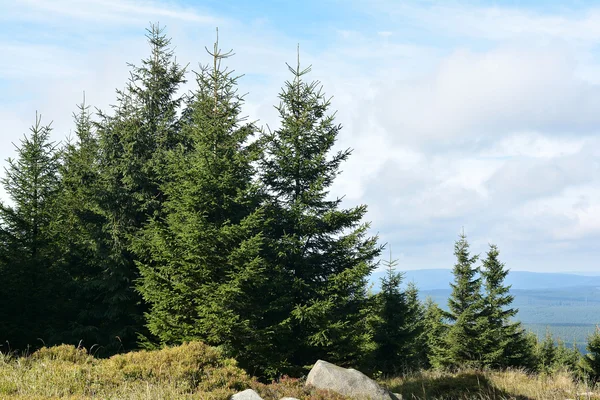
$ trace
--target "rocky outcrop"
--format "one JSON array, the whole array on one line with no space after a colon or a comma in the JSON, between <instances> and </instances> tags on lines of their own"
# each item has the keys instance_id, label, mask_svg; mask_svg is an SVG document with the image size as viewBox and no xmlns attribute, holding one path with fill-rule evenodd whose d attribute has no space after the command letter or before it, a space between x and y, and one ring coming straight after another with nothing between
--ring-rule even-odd
<instances>
[{"instance_id":1,"label":"rocky outcrop","mask_svg":"<svg viewBox=\"0 0 600 400\"><path fill-rule=\"evenodd\" d=\"M346 369L327 362L322 360L318 360L309 373L305 384L318 389L329 390L354 399L385 400L398 400L398 397L383 388L373 380L368 377L359 371L352 369Z\"/></svg>"}]
</instances>

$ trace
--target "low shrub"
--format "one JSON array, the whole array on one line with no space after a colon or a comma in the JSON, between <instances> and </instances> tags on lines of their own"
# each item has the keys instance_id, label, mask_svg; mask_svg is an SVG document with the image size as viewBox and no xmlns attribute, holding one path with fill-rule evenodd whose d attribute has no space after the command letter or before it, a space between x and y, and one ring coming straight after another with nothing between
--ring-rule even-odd
<instances>
[{"instance_id":1,"label":"low shrub","mask_svg":"<svg viewBox=\"0 0 600 400\"><path fill-rule=\"evenodd\" d=\"M61 361L82 364L93 362L93 357L89 355L85 348L78 348L74 346L62 344L64 345L49 347L43 347L32 354L30 358L35 361L40 360Z\"/></svg>"},{"instance_id":2,"label":"low shrub","mask_svg":"<svg viewBox=\"0 0 600 400\"><path fill-rule=\"evenodd\" d=\"M303 380L284 376L280 379L269 384L265 384L256 382L252 383L252 388L265 400L278 400L285 397L297 398L303 400L343 400L347 398L345 397L330 391L320 390L305 387Z\"/></svg>"},{"instance_id":3,"label":"low shrub","mask_svg":"<svg viewBox=\"0 0 600 400\"><path fill-rule=\"evenodd\" d=\"M252 382L249 376L237 366L235 360L224 357L219 350L198 342L191 342L175 347L167 347L161 350L132 352L114 356L108 359L97 359L90 355L83 349L65 345L40 349L29 357L4 358L0 360L0 398L70 398L79 399L95 397L109 399L151 399L172 398L183 399L187 398L224 399L236 392L248 388Z\"/></svg>"}]
</instances>

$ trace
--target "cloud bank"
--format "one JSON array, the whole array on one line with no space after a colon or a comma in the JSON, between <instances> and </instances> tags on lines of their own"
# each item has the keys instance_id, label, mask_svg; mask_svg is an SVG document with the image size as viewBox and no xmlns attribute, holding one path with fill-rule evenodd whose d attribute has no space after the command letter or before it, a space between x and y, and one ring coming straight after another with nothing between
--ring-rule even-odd
<instances>
[{"instance_id":1,"label":"cloud bank","mask_svg":"<svg viewBox=\"0 0 600 400\"><path fill-rule=\"evenodd\" d=\"M193 70L208 60L203 47L213 42L218 25L223 46L236 49L229 66L246 75L240 80L241 92L248 92L246 112L261 124L277 127L276 96L287 77L285 63L295 61L296 43L300 43L302 64L313 64L312 78L321 80L343 127L338 147L355 149L331 194L345 197L345 205L368 203L373 232L390 245L402 268L451 268L453 243L463 226L476 252L484 252L488 243L498 243L504 260L510 268L537 271L597 270L600 233L600 112L600 61L596 43L600 40L600 9L520 8L452 3L420 2L399 6L394 2L378 1L374 3L349 2L340 13L334 13L342 4L335 1L324 4L308 1L292 15L285 16L265 6L248 16L234 10L244 4L198 6L181 1L94 0L90 2L25 0L0 5L0 53L0 117L5 128L0 149L2 159L14 155L11 144L27 131L37 110L54 123L54 138L61 141L73 127L69 117L85 91L89 103L105 110L114 99L114 89L124 86L128 72L127 62L136 63L147 54L143 33L150 20L166 24L180 62ZM320 9L318 23L311 23Z\"/></svg>"}]
</instances>

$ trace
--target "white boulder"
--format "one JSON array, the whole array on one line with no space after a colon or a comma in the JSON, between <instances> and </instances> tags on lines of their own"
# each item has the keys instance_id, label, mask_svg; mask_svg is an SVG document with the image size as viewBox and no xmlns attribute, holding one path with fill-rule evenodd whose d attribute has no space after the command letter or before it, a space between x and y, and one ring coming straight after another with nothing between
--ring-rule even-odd
<instances>
[{"instance_id":1,"label":"white boulder","mask_svg":"<svg viewBox=\"0 0 600 400\"><path fill-rule=\"evenodd\" d=\"M380 386L379 384L362 373L354 369L346 369L327 362L322 360L318 360L313 367L307 376L306 385L319 389L329 390L354 399L385 400L399 400L396 396Z\"/></svg>"}]
</instances>

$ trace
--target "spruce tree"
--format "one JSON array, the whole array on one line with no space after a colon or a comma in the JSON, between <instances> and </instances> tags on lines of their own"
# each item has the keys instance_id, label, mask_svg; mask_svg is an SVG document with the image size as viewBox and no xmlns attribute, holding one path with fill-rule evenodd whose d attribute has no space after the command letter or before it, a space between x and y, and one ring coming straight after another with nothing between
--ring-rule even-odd
<instances>
[{"instance_id":1,"label":"spruce tree","mask_svg":"<svg viewBox=\"0 0 600 400\"><path fill-rule=\"evenodd\" d=\"M417 286L412 282L408 282L405 292L407 305L406 329L407 337L407 344L405 350L406 358L405 365L407 370L417 371L426 367L428 363L427 356L427 340L425 322L425 307L419 299L419 292Z\"/></svg>"},{"instance_id":2,"label":"spruce tree","mask_svg":"<svg viewBox=\"0 0 600 400\"><path fill-rule=\"evenodd\" d=\"M386 374L396 373L406 367L406 353L408 338L407 326L408 308L406 293L401 288L403 274L394 270L398 262L392 258L390 250L390 259L383 261L383 265L387 268L385 276L381 280L381 290L376 296L378 320L376 324L373 338L377 347L374 358L377 364L378 370Z\"/></svg>"},{"instance_id":3,"label":"spruce tree","mask_svg":"<svg viewBox=\"0 0 600 400\"><path fill-rule=\"evenodd\" d=\"M510 271L498 260L499 252L496 245L491 245L486 258L483 262L481 273L484 283L484 292L482 317L483 321L483 330L481 340L483 360L483 365L492 368L518 367L526 366L529 352L527 348L528 344L524 337L525 333L520 322L513 322L512 319L519 311L510 307L515 297L509 294L510 286L504 286L504 280Z\"/></svg>"},{"instance_id":4,"label":"spruce tree","mask_svg":"<svg viewBox=\"0 0 600 400\"><path fill-rule=\"evenodd\" d=\"M425 351L427 358L427 362L426 367L433 367L437 369L445 368L449 364L448 353L446 343L446 336L448 332L448 326L445 322L445 312L433 301L431 297L427 297L424 306L424 319Z\"/></svg>"},{"instance_id":5,"label":"spruce tree","mask_svg":"<svg viewBox=\"0 0 600 400\"><path fill-rule=\"evenodd\" d=\"M583 357L582 362L583 370L592 382L598 382L600 379L600 328L597 327L594 333L588 337L587 346L586 345L587 353Z\"/></svg>"},{"instance_id":6,"label":"spruce tree","mask_svg":"<svg viewBox=\"0 0 600 400\"><path fill-rule=\"evenodd\" d=\"M242 97L237 92L237 79L233 72L221 67L221 61L232 54L219 51L217 42L212 53L212 65L202 66L196 75L197 87L190 99L181 133L189 147L183 143L165 153L166 163L160 188L166 199L161 213L154 216L135 243L141 277L137 288L150 307L146 315L147 327L159 343L170 344L191 340L201 340L209 344L222 346L239 360L241 365L249 369L268 356L268 350L257 351L263 344L260 322L264 297L268 295L260 252L262 244L262 217L258 188L253 181L254 169L252 163L258 159L257 145L248 143L257 130L252 123L245 123L241 115Z\"/></svg>"},{"instance_id":7,"label":"spruce tree","mask_svg":"<svg viewBox=\"0 0 600 400\"><path fill-rule=\"evenodd\" d=\"M482 312L481 279L477 276L478 268L474 266L479 256L471 256L466 236L462 233L459 240L455 244L455 254L457 261L453 269L454 283L451 283L452 292L448 302L449 311L446 316L452 324L449 329L446 341L448 352L448 367L469 366L480 366L482 362L482 345L481 341L482 329Z\"/></svg>"},{"instance_id":8,"label":"spruce tree","mask_svg":"<svg viewBox=\"0 0 600 400\"><path fill-rule=\"evenodd\" d=\"M367 210L365 205L341 210L342 199L329 197L329 190L340 170L340 166L351 154L350 150L332 151L341 129L334 121L334 115L329 113L330 102L322 93L319 82L306 83L305 78L311 68L301 69L299 61L296 67L287 66L292 75L280 95L281 102L277 108L281 122L281 127L262 136L266 152L260 166L262 180L267 191L266 214L271 222L265 233L265 249L263 253L271 275L277 302L271 306L269 317L278 338L276 352L284 362L272 367L281 372L292 372L288 366L309 367L319 358L346 365L360 359L369 340L365 314L367 310L367 277L375 267L374 259L380 254L381 249L376 243L378 238L367 236L369 224L362 222Z\"/></svg>"},{"instance_id":9,"label":"spruce tree","mask_svg":"<svg viewBox=\"0 0 600 400\"><path fill-rule=\"evenodd\" d=\"M525 368L529 370L534 370L536 364L535 345L529 337L528 333L524 329L513 323L514 330L512 330L511 325L508 325L508 337L512 335L512 339L506 343L505 352L505 363L502 367L521 368Z\"/></svg>"},{"instance_id":10,"label":"spruce tree","mask_svg":"<svg viewBox=\"0 0 600 400\"><path fill-rule=\"evenodd\" d=\"M539 364L539 354L538 350L539 342L539 338L537 334L530 330L526 332L525 337L526 349L528 349L528 354L526 368L531 371L537 372Z\"/></svg>"},{"instance_id":11,"label":"spruce tree","mask_svg":"<svg viewBox=\"0 0 600 400\"><path fill-rule=\"evenodd\" d=\"M2 284L0 288L0 339L14 349L24 349L29 345L34 346L42 344L39 339L51 343L54 339L56 327L54 318L60 310L61 298L60 286L64 277L63 271L55 267L54 261L58 256L55 244L56 236L51 223L54 214L59 183L58 173L59 158L56 146L50 139L51 127L42 125L40 116L36 114L35 124L30 128L30 134L23 137L19 146L16 146L17 156L14 160L9 158L2 183L11 200L10 204L0 204L0 265L2 276Z\"/></svg>"},{"instance_id":12,"label":"spruce tree","mask_svg":"<svg viewBox=\"0 0 600 400\"><path fill-rule=\"evenodd\" d=\"M548 373L552 372L555 365L556 355L557 350L555 342L551 332L547 328L545 336L543 340L538 342L537 349L537 358L538 364L537 368L539 372Z\"/></svg>"},{"instance_id":13,"label":"spruce tree","mask_svg":"<svg viewBox=\"0 0 600 400\"><path fill-rule=\"evenodd\" d=\"M390 259L381 262L387 267L386 274L381 280L381 290L374 298L376 305L373 312L376 316L373 322L373 339L375 347L371 361L373 370L387 374L401 373L419 369L427 365L427 338L425 330L425 309L418 299L418 290L412 282L406 285L406 289L402 289L403 274L394 270L398 260L393 260L390 253Z\"/></svg>"},{"instance_id":14,"label":"spruce tree","mask_svg":"<svg viewBox=\"0 0 600 400\"><path fill-rule=\"evenodd\" d=\"M554 364L554 370L567 370L572 372L576 371L579 364L580 359L581 355L574 343L572 347L568 347L562 339L558 338L556 348Z\"/></svg>"},{"instance_id":15,"label":"spruce tree","mask_svg":"<svg viewBox=\"0 0 600 400\"><path fill-rule=\"evenodd\" d=\"M85 99L78 107L78 112L73 114L75 128L74 132L75 136L74 140L69 140L62 150L60 173L61 187L58 196L57 209L53 222L58 233L58 244L61 256L59 260L70 278L64 282L65 289L69 294L69 300L63 307L65 318L68 322L67 330L62 334L62 342L87 345L105 345L108 339L102 335L102 327L104 319L104 305L96 300L102 296L101 287L103 260L106 254L102 250L101 243L107 238L102 229L107 222L98 206L97 197L99 190L99 144L91 117L90 107L85 104Z\"/></svg>"},{"instance_id":16,"label":"spruce tree","mask_svg":"<svg viewBox=\"0 0 600 400\"><path fill-rule=\"evenodd\" d=\"M104 258L104 275L101 280L102 302L106 310L103 329L116 349L135 347L136 336L143 328L143 313L146 308L134 287L139 275L135 262L132 243L150 218L160 213L166 197L160 189L162 172L166 167L165 152L182 144L178 112L183 100L177 93L184 80L185 70L176 61L168 39L159 26L152 25L147 35L152 54L139 66L131 65L130 78L125 90L118 90L117 105L113 106L114 115L100 113L100 121L97 125L100 143L100 185L97 196L102 213L107 222L103 227L106 237L101 246L106 254Z\"/></svg>"}]
</instances>

